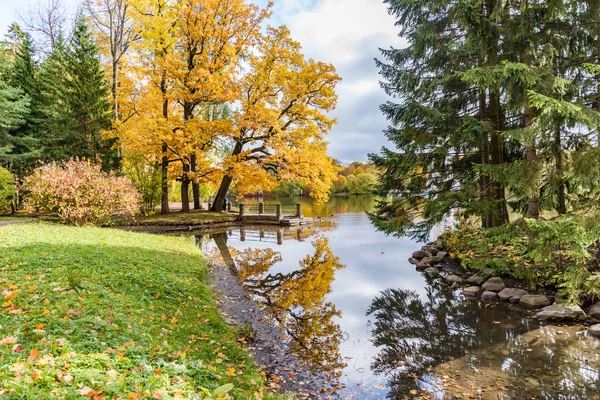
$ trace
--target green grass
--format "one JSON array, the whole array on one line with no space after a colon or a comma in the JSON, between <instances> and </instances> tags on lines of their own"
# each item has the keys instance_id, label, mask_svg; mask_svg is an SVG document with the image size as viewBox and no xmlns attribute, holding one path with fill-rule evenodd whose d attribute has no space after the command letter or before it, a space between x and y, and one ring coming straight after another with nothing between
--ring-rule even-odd
<instances>
[{"instance_id":1,"label":"green grass","mask_svg":"<svg viewBox=\"0 0 600 400\"><path fill-rule=\"evenodd\" d=\"M206 389L212 393L220 386L234 384L228 395L240 399L258 398L264 386L263 377L247 353L239 344L234 330L223 321L215 304L212 293L206 282L206 265L199 250L186 239L125 232L107 229L66 227L41 223L0 226L0 339L4 344L0 344L0 395L3 399L80 398L84 395L111 398L195 398Z\"/></svg>"},{"instance_id":2,"label":"green grass","mask_svg":"<svg viewBox=\"0 0 600 400\"><path fill-rule=\"evenodd\" d=\"M147 226L172 226L183 225L187 226L192 225L205 225L215 223L232 222L237 220L237 215L216 212L200 211L192 211L188 213L183 213L178 211L165 215L159 215L136 217L134 222L129 221L128 224ZM117 222L117 226L123 224L123 222Z\"/></svg>"}]
</instances>

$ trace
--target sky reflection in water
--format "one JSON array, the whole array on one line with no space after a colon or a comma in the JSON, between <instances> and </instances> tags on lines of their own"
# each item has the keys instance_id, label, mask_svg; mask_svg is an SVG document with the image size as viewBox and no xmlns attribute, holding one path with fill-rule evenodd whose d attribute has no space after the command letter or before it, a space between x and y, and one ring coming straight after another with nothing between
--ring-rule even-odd
<instances>
[{"instance_id":1,"label":"sky reflection in water","mask_svg":"<svg viewBox=\"0 0 600 400\"><path fill-rule=\"evenodd\" d=\"M345 388L340 391L342 398L371 399L385 398L402 399L424 394L429 398L498 398L593 399L600 391L600 347L597 340L586 336L580 327L544 327L527 317L527 312L504 304L487 305L458 296L438 281L427 280L406 261L419 245L410 240L390 237L374 230L365 212L373 208L374 200L370 196L335 197L327 205L315 206L303 200L303 214L316 219L312 227L293 232L269 228L235 228L215 234L222 253L225 243L247 285L265 305L273 319L279 321L300 344L294 348L319 365L336 366L337 354L346 366L341 373L341 381ZM334 263L324 267L316 264L336 257L345 268ZM313 243L320 234L326 239L327 247ZM215 241L204 238L207 251L215 248ZM311 286L311 279L320 283ZM321 251L315 258L315 248Z\"/></svg>"}]
</instances>

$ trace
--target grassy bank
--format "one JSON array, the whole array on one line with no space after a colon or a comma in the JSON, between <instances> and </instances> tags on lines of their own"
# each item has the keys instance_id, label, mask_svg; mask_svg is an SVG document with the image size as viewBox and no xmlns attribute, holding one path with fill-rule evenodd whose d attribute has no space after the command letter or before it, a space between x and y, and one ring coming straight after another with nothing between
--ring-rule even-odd
<instances>
[{"instance_id":1,"label":"grassy bank","mask_svg":"<svg viewBox=\"0 0 600 400\"><path fill-rule=\"evenodd\" d=\"M237 215L217 212L201 211L191 211L188 213L184 213L176 211L166 215L162 215L158 214L150 216L137 216L134 221L130 220L126 220L118 221L116 225L158 226L198 226L224 223L237 221Z\"/></svg>"},{"instance_id":2,"label":"grassy bank","mask_svg":"<svg viewBox=\"0 0 600 400\"><path fill-rule=\"evenodd\" d=\"M83 395L92 398L196 398L193 393L218 393L234 385L229 394L238 399L256 398L263 388L264 382L260 372L238 343L236 334L221 318L206 282L206 266L199 250L186 240L96 228L75 228L35 223L0 227L0 285L2 306L0 316L0 392L2 399L23 398L79 398Z\"/></svg>"}]
</instances>

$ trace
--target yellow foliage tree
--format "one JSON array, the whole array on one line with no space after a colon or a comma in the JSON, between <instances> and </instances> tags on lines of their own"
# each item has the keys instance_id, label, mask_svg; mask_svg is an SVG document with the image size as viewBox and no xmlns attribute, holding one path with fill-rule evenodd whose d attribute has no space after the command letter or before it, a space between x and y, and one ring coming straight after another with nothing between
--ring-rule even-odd
<instances>
[{"instance_id":1,"label":"yellow foliage tree","mask_svg":"<svg viewBox=\"0 0 600 400\"><path fill-rule=\"evenodd\" d=\"M130 0L132 20L139 38L134 45L135 50L129 59L127 75L130 83L126 88L127 96L122 107L134 110L131 118L118 124L120 143L126 150L146 154L153 160L160 160L163 173L162 198L162 213L168 213L168 179L176 178L182 181L182 199L184 211L188 210L188 185L193 178L196 207L199 207L199 182L206 181L218 182L221 173L211 152L215 139L224 132L232 131L231 119L205 118L206 110L215 104L232 103L239 97L239 56L248 52L259 34L258 28L268 12L241 0ZM171 163L176 163L177 168L168 170Z\"/></svg>"},{"instance_id":2,"label":"yellow foliage tree","mask_svg":"<svg viewBox=\"0 0 600 400\"><path fill-rule=\"evenodd\" d=\"M279 180L296 180L311 188L311 196L320 201L326 200L332 183L336 176L338 168L335 163L327 154L327 144L324 138L336 121L326 115L337 105L336 85L341 80L332 65L307 59L302 55L300 43L292 40L288 29L284 26L277 28L269 28L260 40L257 53L249 58L249 71L242 81L240 105L233 118L233 129L230 139L233 145L231 155L225 158L222 164L224 175L212 210L219 211L230 188L234 187L241 193L259 190L272 190Z\"/></svg>"},{"instance_id":3,"label":"yellow foliage tree","mask_svg":"<svg viewBox=\"0 0 600 400\"><path fill-rule=\"evenodd\" d=\"M325 136L336 121L326 115L335 108L337 101L335 87L340 79L332 65L304 58L299 43L292 40L287 27L271 28L261 34L262 23L269 15L270 2L266 10L241 0L128 0L128 17L137 38L121 67L118 111L122 118L115 123L120 145L126 154L144 154L149 163L162 170L162 213L168 213L168 180L181 180L183 211L189 210L188 191L192 182L195 208L199 208L199 183L209 182L220 186L214 205L214 210L221 210L228 191L233 186L239 193L273 189L279 180L295 180L310 188L312 197L325 201L339 167L328 157ZM229 107L230 113L212 112L222 106Z\"/></svg>"}]
</instances>

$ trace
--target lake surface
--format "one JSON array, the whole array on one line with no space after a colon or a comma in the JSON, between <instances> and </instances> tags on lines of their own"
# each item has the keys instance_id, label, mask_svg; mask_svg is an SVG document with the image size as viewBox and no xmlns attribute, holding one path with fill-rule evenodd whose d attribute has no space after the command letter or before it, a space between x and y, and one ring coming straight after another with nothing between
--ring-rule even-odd
<instances>
[{"instance_id":1,"label":"lake surface","mask_svg":"<svg viewBox=\"0 0 600 400\"><path fill-rule=\"evenodd\" d=\"M265 313L289 335L291 349L318 369L326 371L341 383L337 393L343 399L393 399L416 398L447 399L461 398L486 399L597 399L600 392L600 343L588 336L582 326L545 326L530 318L528 312L512 306L463 298L459 291L453 291L439 279L427 278L408 263L408 258L421 245L409 239L391 237L375 230L366 213L374 208L375 200L369 196L334 197L325 205L315 206L310 200L282 199L282 203L302 202L304 215L314 219L312 226L286 230L275 227L236 227L196 235L205 251L220 256L238 272L239 278L265 309Z\"/></svg>"}]
</instances>

